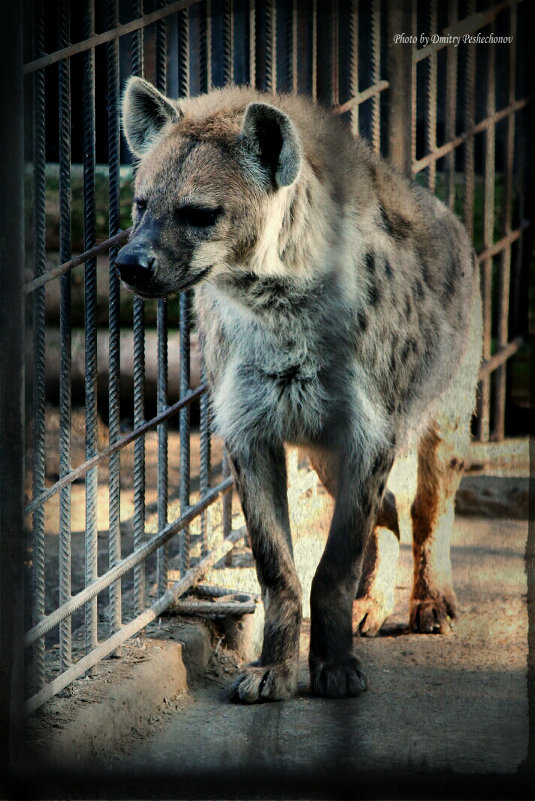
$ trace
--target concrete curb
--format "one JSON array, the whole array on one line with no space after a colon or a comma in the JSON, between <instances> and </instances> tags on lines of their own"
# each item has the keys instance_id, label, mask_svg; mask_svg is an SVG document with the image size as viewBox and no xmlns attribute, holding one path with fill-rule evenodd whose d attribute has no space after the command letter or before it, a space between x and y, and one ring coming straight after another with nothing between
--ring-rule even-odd
<instances>
[{"instance_id":1,"label":"concrete curb","mask_svg":"<svg viewBox=\"0 0 535 801\"><path fill-rule=\"evenodd\" d=\"M143 660L136 663L123 658L101 662L102 672L86 685L84 679L78 681L74 696L51 699L30 723L30 747L35 746L36 756L49 767L56 768L68 764L80 767L102 760L109 761L110 757L121 752L123 742L135 732L141 736L163 705L180 696L184 696L207 670L212 653L212 638L209 625L202 622L181 621L176 636L178 641L148 638L142 638ZM125 656L136 653L134 645L126 644Z\"/></svg>"}]
</instances>

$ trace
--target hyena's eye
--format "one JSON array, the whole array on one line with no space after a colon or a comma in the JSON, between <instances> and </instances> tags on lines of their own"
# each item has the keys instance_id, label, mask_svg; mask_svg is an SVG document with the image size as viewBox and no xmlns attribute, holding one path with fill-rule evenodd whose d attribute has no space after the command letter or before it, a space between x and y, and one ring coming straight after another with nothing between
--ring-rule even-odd
<instances>
[{"instance_id":1,"label":"hyena's eye","mask_svg":"<svg viewBox=\"0 0 535 801\"><path fill-rule=\"evenodd\" d=\"M135 198L134 201L135 206L137 211L142 214L145 210L147 206L147 201L143 198Z\"/></svg>"},{"instance_id":2,"label":"hyena's eye","mask_svg":"<svg viewBox=\"0 0 535 801\"><path fill-rule=\"evenodd\" d=\"M179 207L176 213L178 220L190 226L197 228L206 228L214 226L223 211L221 207L212 208L190 205Z\"/></svg>"}]
</instances>

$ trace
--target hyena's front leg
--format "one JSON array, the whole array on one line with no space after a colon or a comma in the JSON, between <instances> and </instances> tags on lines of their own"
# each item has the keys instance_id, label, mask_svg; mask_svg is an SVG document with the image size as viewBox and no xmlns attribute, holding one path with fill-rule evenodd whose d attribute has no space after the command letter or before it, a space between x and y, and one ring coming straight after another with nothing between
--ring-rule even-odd
<instances>
[{"instance_id":1,"label":"hyena's front leg","mask_svg":"<svg viewBox=\"0 0 535 801\"><path fill-rule=\"evenodd\" d=\"M290 698L296 691L299 649L299 636L302 613L301 590L293 559L287 499L287 483L285 454L283 444L258 443L246 453L229 449L231 464L248 529L264 603L265 618L263 647L259 660L247 666L234 681L230 691L231 700L249 703Z\"/></svg>"},{"instance_id":2,"label":"hyena's front leg","mask_svg":"<svg viewBox=\"0 0 535 801\"><path fill-rule=\"evenodd\" d=\"M364 460L357 463L345 452L340 459L333 518L326 547L312 584L311 601L311 637L309 662L312 694L328 697L358 696L367 686L366 678L352 649L352 607L361 574L364 551L376 519L394 456L385 450L372 460L372 464L364 468Z\"/></svg>"}]
</instances>

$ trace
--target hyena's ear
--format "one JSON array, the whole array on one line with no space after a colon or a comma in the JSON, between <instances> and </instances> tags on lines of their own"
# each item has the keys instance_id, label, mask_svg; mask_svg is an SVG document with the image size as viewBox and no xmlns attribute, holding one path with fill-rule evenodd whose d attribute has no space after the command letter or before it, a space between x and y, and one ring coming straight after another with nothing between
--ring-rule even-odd
<instances>
[{"instance_id":1,"label":"hyena's ear","mask_svg":"<svg viewBox=\"0 0 535 801\"><path fill-rule=\"evenodd\" d=\"M123 98L122 111L123 128L129 147L136 156L143 156L153 147L165 125L170 122L177 122L182 115L177 106L169 100L150 83L138 77L132 77L128 80Z\"/></svg>"},{"instance_id":2,"label":"hyena's ear","mask_svg":"<svg viewBox=\"0 0 535 801\"><path fill-rule=\"evenodd\" d=\"M300 168L302 157L302 150L300 140L297 132L289 117L277 108L265 103L251 103L246 109L241 130L242 138L247 147L259 160L263 168L269 172L272 180L279 187L291 185L297 177Z\"/></svg>"}]
</instances>

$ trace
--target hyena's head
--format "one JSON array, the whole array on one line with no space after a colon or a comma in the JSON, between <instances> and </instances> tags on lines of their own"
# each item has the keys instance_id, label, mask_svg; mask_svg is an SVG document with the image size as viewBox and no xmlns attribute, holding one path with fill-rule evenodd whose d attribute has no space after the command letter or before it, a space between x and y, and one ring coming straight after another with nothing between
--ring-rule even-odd
<instances>
[{"instance_id":1,"label":"hyena's head","mask_svg":"<svg viewBox=\"0 0 535 801\"><path fill-rule=\"evenodd\" d=\"M236 103L228 110L222 104L212 113L185 114L180 104L166 98L147 81L131 77L126 89L123 105L123 127L129 146L140 162L136 177L133 210L133 232L127 245L120 250L116 260L116 269L123 283L130 289L146 297L157 297L192 286L205 278L221 280L237 266L268 260L274 226L280 228L284 194L297 178L302 160L300 139L292 122L282 111L267 103Z\"/></svg>"}]
</instances>

